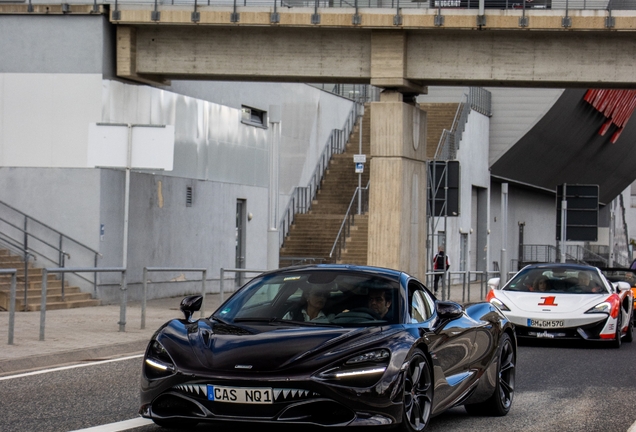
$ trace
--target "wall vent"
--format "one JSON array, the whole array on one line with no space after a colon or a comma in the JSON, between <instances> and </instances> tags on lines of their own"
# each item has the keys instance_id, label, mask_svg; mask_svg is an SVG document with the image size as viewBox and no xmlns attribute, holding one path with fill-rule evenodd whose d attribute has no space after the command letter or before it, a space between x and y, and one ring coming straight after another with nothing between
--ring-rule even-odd
<instances>
[{"instance_id":1,"label":"wall vent","mask_svg":"<svg viewBox=\"0 0 636 432\"><path fill-rule=\"evenodd\" d=\"M186 207L192 207L193 197L193 190L191 186L186 186Z\"/></svg>"}]
</instances>

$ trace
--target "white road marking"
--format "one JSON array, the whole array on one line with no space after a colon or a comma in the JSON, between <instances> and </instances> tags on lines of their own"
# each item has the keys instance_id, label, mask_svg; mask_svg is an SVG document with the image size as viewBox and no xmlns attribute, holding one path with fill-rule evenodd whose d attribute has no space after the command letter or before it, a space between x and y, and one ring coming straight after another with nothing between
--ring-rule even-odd
<instances>
[{"instance_id":1,"label":"white road marking","mask_svg":"<svg viewBox=\"0 0 636 432\"><path fill-rule=\"evenodd\" d=\"M636 422L634 422L630 427L627 432L636 432Z\"/></svg>"},{"instance_id":2,"label":"white road marking","mask_svg":"<svg viewBox=\"0 0 636 432\"><path fill-rule=\"evenodd\" d=\"M85 363L61 367L49 369L45 369L36 371L13 375L2 377L0 377L0 381L30 376L59 371L91 366L108 363L128 360L143 357L143 354L136 355L106 360Z\"/></svg>"},{"instance_id":3,"label":"white road marking","mask_svg":"<svg viewBox=\"0 0 636 432\"><path fill-rule=\"evenodd\" d=\"M153 421L149 419L139 417L134 419L112 423L73 431L71 432L112 432L123 431L152 424L153 424Z\"/></svg>"}]
</instances>

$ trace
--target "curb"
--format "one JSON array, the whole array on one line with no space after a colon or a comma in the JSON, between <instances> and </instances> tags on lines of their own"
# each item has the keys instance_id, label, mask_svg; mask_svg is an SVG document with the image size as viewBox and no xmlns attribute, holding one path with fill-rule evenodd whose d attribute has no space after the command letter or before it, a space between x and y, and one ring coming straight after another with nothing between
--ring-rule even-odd
<instances>
[{"instance_id":1,"label":"curb","mask_svg":"<svg viewBox=\"0 0 636 432\"><path fill-rule=\"evenodd\" d=\"M59 366L74 363L89 361L96 361L119 356L123 354L141 354L144 352L149 339L145 338L139 340L130 342L68 351L56 353L31 356L5 360L0 360L0 376L6 375L11 373L26 372L53 366Z\"/></svg>"}]
</instances>

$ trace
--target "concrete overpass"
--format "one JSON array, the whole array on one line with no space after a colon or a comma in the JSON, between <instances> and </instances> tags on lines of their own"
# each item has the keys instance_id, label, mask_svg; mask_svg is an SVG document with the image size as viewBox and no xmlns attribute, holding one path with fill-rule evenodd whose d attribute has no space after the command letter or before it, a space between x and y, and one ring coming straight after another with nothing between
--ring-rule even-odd
<instances>
[{"instance_id":1,"label":"concrete overpass","mask_svg":"<svg viewBox=\"0 0 636 432\"><path fill-rule=\"evenodd\" d=\"M351 83L368 83L384 89L380 101L371 105L371 181L368 264L404 269L415 274L425 267L426 232L416 227L426 227L426 170L425 159L426 114L414 105L414 97L426 91L426 85L471 85L573 88L598 87L636 88L636 11L603 11L523 10L488 10L480 17L477 10L301 8L249 7L240 8L188 5L152 7L147 5L120 5L118 9L79 5L60 10L53 6L35 5L32 13L109 13L110 21L117 26L117 74L122 78L158 85L174 79ZM27 13L27 5L0 5L0 13ZM416 260L412 259L412 251L423 251Z\"/></svg>"}]
</instances>

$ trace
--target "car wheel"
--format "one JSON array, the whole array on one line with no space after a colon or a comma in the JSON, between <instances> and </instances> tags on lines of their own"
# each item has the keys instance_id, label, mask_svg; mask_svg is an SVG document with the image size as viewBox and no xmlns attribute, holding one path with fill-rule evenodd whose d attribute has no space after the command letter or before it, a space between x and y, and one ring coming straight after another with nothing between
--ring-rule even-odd
<instances>
[{"instance_id":1,"label":"car wheel","mask_svg":"<svg viewBox=\"0 0 636 432\"><path fill-rule=\"evenodd\" d=\"M625 336L625 342L631 343L633 340L633 331L634 325L633 318L630 317L628 327L627 332Z\"/></svg>"},{"instance_id":2,"label":"car wheel","mask_svg":"<svg viewBox=\"0 0 636 432\"><path fill-rule=\"evenodd\" d=\"M486 401L475 404L465 405L465 409L470 415L476 415L505 416L509 411L512 405L514 394L516 363L516 357L512 342L508 334L504 334L500 343L499 354L497 362L497 380L494 392Z\"/></svg>"},{"instance_id":3,"label":"car wheel","mask_svg":"<svg viewBox=\"0 0 636 432\"><path fill-rule=\"evenodd\" d=\"M421 350L415 348L408 361L408 367L405 372L404 376L403 391L403 416L401 429L405 432L421 431L425 429L430 419L432 409L433 391L431 370L428 362L425 356Z\"/></svg>"},{"instance_id":4,"label":"car wheel","mask_svg":"<svg viewBox=\"0 0 636 432\"><path fill-rule=\"evenodd\" d=\"M615 339L612 343L614 348L620 348L622 343L622 310L619 310L618 316L617 319L616 330Z\"/></svg>"},{"instance_id":5,"label":"car wheel","mask_svg":"<svg viewBox=\"0 0 636 432\"><path fill-rule=\"evenodd\" d=\"M190 420L182 419L152 419L155 424L163 428L177 430L188 430L196 426L198 422Z\"/></svg>"}]
</instances>

